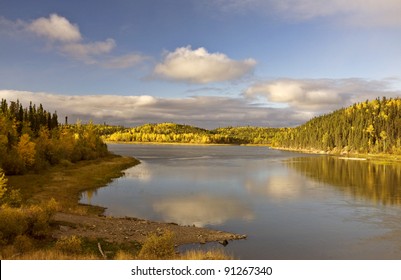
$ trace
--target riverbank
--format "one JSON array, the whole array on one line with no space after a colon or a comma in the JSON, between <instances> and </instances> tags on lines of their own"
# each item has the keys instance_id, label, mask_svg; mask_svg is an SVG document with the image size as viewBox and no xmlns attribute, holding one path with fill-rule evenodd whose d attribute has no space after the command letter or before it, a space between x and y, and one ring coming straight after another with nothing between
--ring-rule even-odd
<instances>
[{"instance_id":1,"label":"riverbank","mask_svg":"<svg viewBox=\"0 0 401 280\"><path fill-rule=\"evenodd\" d=\"M50 243L71 238L77 237L90 243L101 241L107 244L114 244L115 249L133 246L131 244L143 244L150 235L162 235L166 233L172 233L174 246L193 243L219 242L224 243L230 240L247 238L246 236L221 231L189 226L143 220L132 217L119 218L103 216L104 208L96 206L79 204L80 192L105 186L114 179L123 175L123 170L140 163L134 158L111 155L97 160L80 162L75 164L69 163L53 167L39 174L30 174L9 177L9 186L20 190L24 205L40 204L53 198L58 202L60 210L54 216L51 221L52 229ZM48 246L50 240L46 240L45 244L39 245L39 247Z\"/></svg>"},{"instance_id":2,"label":"riverbank","mask_svg":"<svg viewBox=\"0 0 401 280\"><path fill-rule=\"evenodd\" d=\"M397 163L401 162L401 155L385 154L372 154L358 153L339 151L336 150L332 151L327 151L316 149L301 149L282 147L277 147L271 146L267 144L215 144L211 143L207 144L189 143L162 142L132 142L110 141L106 141L106 143L111 144L125 144L148 145L167 145L208 146L236 146L265 147L271 149L287 151L306 154L327 155L334 156L340 159L349 160L359 160L363 161L366 160L380 164L393 163Z\"/></svg>"},{"instance_id":3,"label":"riverbank","mask_svg":"<svg viewBox=\"0 0 401 280\"><path fill-rule=\"evenodd\" d=\"M8 177L9 185L18 190L19 188L24 204L38 204L49 201L52 197L56 200L64 212L80 214L102 214L104 210L102 207L96 207L79 204L80 194L81 192L105 186L114 179L123 176L123 170L141 163L137 159L112 155L95 160L82 161L75 163L65 162L41 172Z\"/></svg>"},{"instance_id":4,"label":"riverbank","mask_svg":"<svg viewBox=\"0 0 401 280\"><path fill-rule=\"evenodd\" d=\"M401 155L387 154L372 154L358 153L338 151L326 151L315 149L300 149L281 147L269 147L272 149L287 151L301 153L309 154L324 155L328 155L338 157L339 159L350 160L360 160L364 161L365 160L376 163L380 164L393 163L397 163L401 162Z\"/></svg>"}]
</instances>

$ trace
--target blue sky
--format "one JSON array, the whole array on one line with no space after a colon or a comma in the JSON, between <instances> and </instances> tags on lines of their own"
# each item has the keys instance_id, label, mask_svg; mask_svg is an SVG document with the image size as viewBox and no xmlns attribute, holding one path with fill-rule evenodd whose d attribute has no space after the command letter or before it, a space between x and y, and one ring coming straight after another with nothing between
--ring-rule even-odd
<instances>
[{"instance_id":1,"label":"blue sky","mask_svg":"<svg viewBox=\"0 0 401 280\"><path fill-rule=\"evenodd\" d=\"M210 128L229 125L295 126L314 116L362 101L380 96L397 97L401 94L401 0L333 0L329 1L299 0L225 0L207 1L178 0L54 1L40 1L0 0L0 97L9 100L18 99L27 105L31 100L57 112L62 119L66 114L73 120L104 122L130 126L144 123L172 121Z\"/></svg>"}]
</instances>

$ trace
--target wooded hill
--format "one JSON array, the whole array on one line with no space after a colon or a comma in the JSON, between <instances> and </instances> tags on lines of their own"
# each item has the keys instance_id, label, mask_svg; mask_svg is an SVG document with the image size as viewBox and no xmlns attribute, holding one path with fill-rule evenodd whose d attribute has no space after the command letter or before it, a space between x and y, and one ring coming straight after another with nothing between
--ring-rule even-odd
<instances>
[{"instance_id":1,"label":"wooded hill","mask_svg":"<svg viewBox=\"0 0 401 280\"><path fill-rule=\"evenodd\" d=\"M270 128L248 127L232 127L220 128L213 130L209 130L192 126L170 123L161 123L159 124L147 124L129 129L125 129L106 136L105 140L112 141L135 142L179 143L208 144L270 144L274 134L279 129Z\"/></svg>"},{"instance_id":2,"label":"wooded hill","mask_svg":"<svg viewBox=\"0 0 401 280\"><path fill-rule=\"evenodd\" d=\"M401 154L401 98L391 99L384 98L357 103L347 108L337 110L332 113L314 118L302 125L295 128L285 128L275 135L272 144L272 146L295 149L313 149L330 152L339 153L343 152L360 153L380 153Z\"/></svg>"}]
</instances>

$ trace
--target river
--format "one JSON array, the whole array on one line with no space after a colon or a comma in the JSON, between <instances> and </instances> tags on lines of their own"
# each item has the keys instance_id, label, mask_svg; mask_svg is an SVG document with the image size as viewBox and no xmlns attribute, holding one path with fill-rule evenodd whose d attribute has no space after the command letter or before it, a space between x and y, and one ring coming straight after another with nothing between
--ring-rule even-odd
<instances>
[{"instance_id":1,"label":"river","mask_svg":"<svg viewBox=\"0 0 401 280\"><path fill-rule=\"evenodd\" d=\"M149 145L141 144L109 144L109 149L118 154L132 156L142 160L140 164L125 171L125 176L117 179L104 188L83 193L80 202L108 207L105 214L115 216L129 216L159 221L213 228L247 235L248 239L230 242L225 249L236 258L245 259L401 259L401 164L381 165L365 161L350 160L323 155L310 155L270 149L266 147L242 146ZM222 246L219 244L191 245L193 247Z\"/></svg>"}]
</instances>

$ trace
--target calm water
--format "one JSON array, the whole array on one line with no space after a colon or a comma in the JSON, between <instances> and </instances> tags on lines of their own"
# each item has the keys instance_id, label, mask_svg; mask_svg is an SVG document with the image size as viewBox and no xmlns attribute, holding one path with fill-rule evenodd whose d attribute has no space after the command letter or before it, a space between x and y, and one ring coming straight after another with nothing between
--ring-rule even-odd
<instances>
[{"instance_id":1,"label":"calm water","mask_svg":"<svg viewBox=\"0 0 401 280\"><path fill-rule=\"evenodd\" d=\"M81 202L107 207L106 214L114 216L132 216L147 219L208 227L248 235L247 240L230 242L226 249L240 259L401 259L401 165L375 165L365 161L346 160L325 156L318 156L271 150L265 147L224 146L132 145L114 144L108 148L118 154L133 156L141 160L141 164L125 171L125 176L116 180L106 187L82 194ZM217 243L201 246L222 246Z\"/></svg>"}]
</instances>

